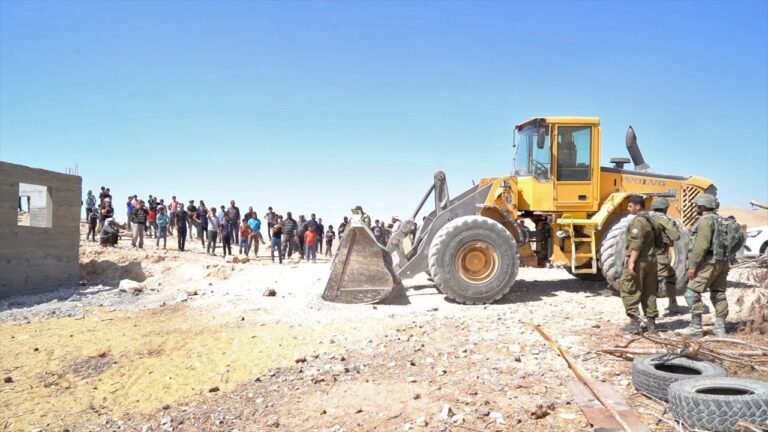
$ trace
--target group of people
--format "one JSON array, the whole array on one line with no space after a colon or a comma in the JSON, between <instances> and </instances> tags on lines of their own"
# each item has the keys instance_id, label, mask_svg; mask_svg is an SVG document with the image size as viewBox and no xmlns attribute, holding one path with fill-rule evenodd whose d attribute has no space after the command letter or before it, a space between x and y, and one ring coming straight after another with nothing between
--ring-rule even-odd
<instances>
[{"instance_id":1,"label":"group of people","mask_svg":"<svg viewBox=\"0 0 768 432\"><path fill-rule=\"evenodd\" d=\"M278 214L270 206L264 216L267 234L266 239L262 234L262 221L251 206L244 214L232 199L229 207L207 206L203 200L190 200L186 206L174 196L167 204L164 199L149 195L146 201L133 194L126 199L126 224L117 223L113 201L109 188L103 187L97 198L89 189L85 200L86 214L88 225L87 241L99 241L102 246L116 246L121 236L121 230L131 231L131 246L137 248L144 248L144 238L155 238L156 247L166 249L168 236L176 236L178 251L185 251L188 241L199 240L207 254L215 255L217 247L221 247L223 256L232 255L232 245L239 246L238 253L247 256L252 252L258 256L260 245L269 245L271 260L281 262L286 258L290 258L295 254L308 261L315 261L318 253L331 258L334 241L342 236L349 223L347 216L338 226L338 234L332 225L326 225L313 212L308 220L303 214L294 220L292 212L286 212L285 216ZM392 227L385 228L382 221L378 239L385 244Z\"/></svg>"},{"instance_id":2,"label":"group of people","mask_svg":"<svg viewBox=\"0 0 768 432\"><path fill-rule=\"evenodd\" d=\"M669 303L668 314L672 315L680 313L676 300L676 289L678 277L671 263L669 250L680 237L680 232L673 220L666 214L670 203L664 198L658 197L652 200L650 213L645 211L645 201L642 196L634 195L628 198L628 211L635 216L628 225L625 233L626 243L625 247L626 265L621 276L620 287L621 296L629 322L623 329L629 333L639 333L643 331L640 307L645 317L645 330L652 333L657 331L656 320L658 313L656 298L659 280L663 280ZM690 309L691 317L690 325L680 332L686 336L699 338L703 336L702 318L705 308L701 296L706 290L710 290L710 298L715 310L714 336L723 337L726 333L726 318L728 314L728 303L726 297L726 283L732 257L744 242L743 230L732 217L724 218L717 214L718 202L712 194L701 194L693 200L699 217L691 232L688 242L687 287L684 297Z\"/></svg>"}]
</instances>

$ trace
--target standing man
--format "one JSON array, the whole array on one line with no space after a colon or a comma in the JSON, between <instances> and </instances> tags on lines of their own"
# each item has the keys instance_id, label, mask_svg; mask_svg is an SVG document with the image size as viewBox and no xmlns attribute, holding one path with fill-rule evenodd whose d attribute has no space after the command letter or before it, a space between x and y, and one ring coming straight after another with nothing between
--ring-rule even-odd
<instances>
[{"instance_id":1,"label":"standing man","mask_svg":"<svg viewBox=\"0 0 768 432\"><path fill-rule=\"evenodd\" d=\"M143 247L144 237L148 216L148 211L145 207L144 201L139 201L137 208L133 211L132 218L133 227L132 228L132 246L137 247L137 238L138 240L138 246L141 250Z\"/></svg>"},{"instance_id":2,"label":"standing man","mask_svg":"<svg viewBox=\"0 0 768 432\"><path fill-rule=\"evenodd\" d=\"M230 234L234 237L235 243L239 243L239 236L238 223L241 219L241 214L239 208L235 205L235 201L231 199L230 204L228 211L231 223L230 226Z\"/></svg>"},{"instance_id":3,"label":"standing man","mask_svg":"<svg viewBox=\"0 0 768 432\"><path fill-rule=\"evenodd\" d=\"M206 248L206 252L212 255L215 255L216 244L220 223L219 219L216 214L216 209L214 205L210 210L210 214L207 218L208 222L208 231L207 229L208 242Z\"/></svg>"},{"instance_id":4,"label":"standing man","mask_svg":"<svg viewBox=\"0 0 768 432\"><path fill-rule=\"evenodd\" d=\"M283 229L283 221L281 216L277 216L275 219L276 221L275 225L271 229L270 251L272 262L274 263L275 250L277 252L280 264L282 264L283 257L282 253L281 240Z\"/></svg>"},{"instance_id":5,"label":"standing man","mask_svg":"<svg viewBox=\"0 0 768 432\"><path fill-rule=\"evenodd\" d=\"M184 209L177 207L176 217L177 221L177 239L178 247L179 251L185 251L185 246L187 231L187 220L188 216Z\"/></svg>"},{"instance_id":6,"label":"standing man","mask_svg":"<svg viewBox=\"0 0 768 432\"><path fill-rule=\"evenodd\" d=\"M206 248L205 239L207 235L207 228L208 224L207 215L207 209L205 205L203 200L200 200L197 208L197 212L195 217L195 221L197 225L198 231L198 239L201 240L202 247Z\"/></svg>"},{"instance_id":7,"label":"standing man","mask_svg":"<svg viewBox=\"0 0 768 432\"><path fill-rule=\"evenodd\" d=\"M246 222L250 229L250 233L247 244L246 255L247 255L252 246L254 250L254 256L258 256L259 248L259 243L264 244L263 238L260 232L261 222L258 217L256 212L252 212L250 219Z\"/></svg>"},{"instance_id":8,"label":"standing man","mask_svg":"<svg viewBox=\"0 0 768 432\"><path fill-rule=\"evenodd\" d=\"M101 186L99 196L99 206L103 205L106 194L107 194L105 186Z\"/></svg>"},{"instance_id":9,"label":"standing man","mask_svg":"<svg viewBox=\"0 0 768 432\"><path fill-rule=\"evenodd\" d=\"M169 205L169 215L171 222L168 229L169 235L173 236L173 229L177 224L177 219L176 214L179 209L179 203L176 198L176 196L172 196L172 201ZM184 250L181 247L180 250Z\"/></svg>"},{"instance_id":10,"label":"standing man","mask_svg":"<svg viewBox=\"0 0 768 432\"><path fill-rule=\"evenodd\" d=\"M254 212L252 206L249 206L248 210L243 216L243 220L247 221L250 220Z\"/></svg>"},{"instance_id":11,"label":"standing man","mask_svg":"<svg viewBox=\"0 0 768 432\"><path fill-rule=\"evenodd\" d=\"M283 222L283 247L282 256L285 258L290 258L293 253L295 249L294 248L297 242L296 237L298 226L297 222L292 217L292 213L287 211L286 216Z\"/></svg>"},{"instance_id":12,"label":"standing man","mask_svg":"<svg viewBox=\"0 0 768 432\"><path fill-rule=\"evenodd\" d=\"M348 217L344 215L343 220L339 225L338 228L338 236L340 242L349 222Z\"/></svg>"},{"instance_id":13,"label":"standing man","mask_svg":"<svg viewBox=\"0 0 768 432\"><path fill-rule=\"evenodd\" d=\"M159 242L162 237L164 245L162 249L166 249L167 237L167 230L169 223L169 217L165 211L165 206L158 206L157 209L158 212L156 220L157 224L156 247L159 248Z\"/></svg>"},{"instance_id":14,"label":"standing man","mask_svg":"<svg viewBox=\"0 0 768 432\"><path fill-rule=\"evenodd\" d=\"M299 247L299 253L301 258L304 259L305 257L305 246L304 242L305 240L304 235L307 229L308 222L303 214L299 216L297 228L297 239Z\"/></svg>"},{"instance_id":15,"label":"standing man","mask_svg":"<svg viewBox=\"0 0 768 432\"><path fill-rule=\"evenodd\" d=\"M189 203L186 209L188 217L187 220L187 228L188 232L189 240L193 240L193 228L196 228L197 224L195 217L197 213L197 208L194 204L194 200L189 200Z\"/></svg>"},{"instance_id":16,"label":"standing man","mask_svg":"<svg viewBox=\"0 0 768 432\"><path fill-rule=\"evenodd\" d=\"M703 336L702 317L704 310L701 294L710 289L710 299L715 309L716 315L715 326L713 332L715 336L721 337L725 335L725 325L728 312L728 305L726 297L726 283L730 265L727 257L716 257L714 252L715 244L715 235L720 217L715 211L717 204L716 198L709 194L702 194L694 199L697 213L700 217L692 229L689 241L688 262L687 271L689 280L685 298L690 308L691 316L691 325L680 332L685 335L698 338Z\"/></svg>"},{"instance_id":17,"label":"standing man","mask_svg":"<svg viewBox=\"0 0 768 432\"><path fill-rule=\"evenodd\" d=\"M318 250L322 257L323 249L323 242L325 231L325 227L323 224L322 218L319 218L318 221L316 232L318 241L317 242L317 246Z\"/></svg>"},{"instance_id":18,"label":"standing man","mask_svg":"<svg viewBox=\"0 0 768 432\"><path fill-rule=\"evenodd\" d=\"M265 218L268 226L268 230L267 230L270 241L271 243L272 233L272 229L276 223L276 215L273 210L274 209L270 206L269 205L267 213L265 214Z\"/></svg>"},{"instance_id":19,"label":"standing man","mask_svg":"<svg viewBox=\"0 0 768 432\"><path fill-rule=\"evenodd\" d=\"M316 214L312 213L308 222L307 220L307 229L314 231L317 235L318 223L316 219Z\"/></svg>"},{"instance_id":20,"label":"standing man","mask_svg":"<svg viewBox=\"0 0 768 432\"><path fill-rule=\"evenodd\" d=\"M133 214L135 207L133 203L134 198L133 196L129 196L126 204L127 210L127 229L131 230L132 228L132 224Z\"/></svg>"},{"instance_id":21,"label":"standing man","mask_svg":"<svg viewBox=\"0 0 768 432\"><path fill-rule=\"evenodd\" d=\"M680 239L680 232L672 218L666 215L669 205L668 200L662 197L657 197L652 200L651 206L652 212L648 214L653 218L659 228L661 228L664 240L664 246L655 251L656 255L659 284L663 283L665 287L665 293L669 301L666 311L666 315L678 315L679 309L676 298L677 276L675 270L671 264L669 252L674 247L674 243Z\"/></svg>"},{"instance_id":22,"label":"standing man","mask_svg":"<svg viewBox=\"0 0 768 432\"><path fill-rule=\"evenodd\" d=\"M304 256L307 261L316 262L316 248L317 234L315 230L309 228L305 231L304 238L305 249Z\"/></svg>"},{"instance_id":23,"label":"standing man","mask_svg":"<svg viewBox=\"0 0 768 432\"><path fill-rule=\"evenodd\" d=\"M86 220L89 220L89 217L91 213L95 211L96 205L96 198L93 194L91 190L89 190L87 194L86 200Z\"/></svg>"},{"instance_id":24,"label":"standing man","mask_svg":"<svg viewBox=\"0 0 768 432\"><path fill-rule=\"evenodd\" d=\"M325 256L331 257L332 255L332 247L333 241L335 238L335 234L332 225L329 225L327 231L326 229L325 238L326 247Z\"/></svg>"},{"instance_id":25,"label":"standing man","mask_svg":"<svg viewBox=\"0 0 768 432\"><path fill-rule=\"evenodd\" d=\"M658 287L656 256L654 255L655 235L654 228L650 218L644 210L645 204L644 198L638 195L631 195L626 209L634 216L627 226L625 252L627 263L620 280L620 292L627 316L630 318L630 322L622 329L626 332L636 334L642 332L639 305L641 305L647 321L648 332L652 333L656 332L655 319L658 315L656 301L656 295Z\"/></svg>"},{"instance_id":26,"label":"standing man","mask_svg":"<svg viewBox=\"0 0 768 432\"><path fill-rule=\"evenodd\" d=\"M203 248L205 248L204 238L207 238L207 221L208 209L203 200L199 200L197 208L197 217L196 221L198 224L198 238L201 240Z\"/></svg>"}]
</instances>

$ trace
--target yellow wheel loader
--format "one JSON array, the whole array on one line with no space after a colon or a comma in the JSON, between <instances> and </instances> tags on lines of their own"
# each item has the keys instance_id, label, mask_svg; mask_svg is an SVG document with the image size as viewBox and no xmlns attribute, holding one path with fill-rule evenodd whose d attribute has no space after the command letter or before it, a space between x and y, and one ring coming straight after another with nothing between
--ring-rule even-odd
<instances>
[{"instance_id":1,"label":"yellow wheel loader","mask_svg":"<svg viewBox=\"0 0 768 432\"><path fill-rule=\"evenodd\" d=\"M648 210L653 197L665 197L671 202L667 213L680 225L682 236L670 250L671 263L677 272L679 293L684 292L687 231L697 220L693 199L701 193L717 193L712 181L701 177L651 173L640 152L634 130L629 126L625 140L631 158L612 158L610 167L600 167L601 133L599 118L591 117L544 117L529 119L515 127L516 156L513 175L481 179L476 185L453 198L449 196L445 174L441 170L435 174L433 183L411 217L403 222L385 245L378 243L370 229L355 214L341 240L323 296L326 301L349 303L370 303L382 301L403 287L400 281L424 272L429 274L440 292L456 302L468 304L490 304L508 293L514 284L520 264L534 267L561 266L578 279L605 279L616 290L624 263L624 232L631 217L626 210L626 199L634 193L646 197ZM416 219L430 196L434 196L435 207L417 226ZM625 168L632 161L633 169Z\"/></svg>"}]
</instances>

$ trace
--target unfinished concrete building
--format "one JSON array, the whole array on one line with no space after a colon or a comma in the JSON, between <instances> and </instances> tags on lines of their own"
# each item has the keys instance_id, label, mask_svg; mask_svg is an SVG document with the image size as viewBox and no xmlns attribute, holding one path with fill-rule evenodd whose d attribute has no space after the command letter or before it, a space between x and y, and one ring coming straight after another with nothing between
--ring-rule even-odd
<instances>
[{"instance_id":1,"label":"unfinished concrete building","mask_svg":"<svg viewBox=\"0 0 768 432\"><path fill-rule=\"evenodd\" d=\"M79 252L81 193L81 177L54 172L0 161L0 297L48 291L77 284L79 280Z\"/></svg>"}]
</instances>

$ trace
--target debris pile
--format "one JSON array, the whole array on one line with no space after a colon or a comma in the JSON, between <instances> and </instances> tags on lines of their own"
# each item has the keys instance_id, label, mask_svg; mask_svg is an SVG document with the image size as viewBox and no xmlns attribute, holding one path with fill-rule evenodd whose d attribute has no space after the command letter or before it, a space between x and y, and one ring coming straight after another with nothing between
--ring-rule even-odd
<instances>
[{"instance_id":1,"label":"debris pile","mask_svg":"<svg viewBox=\"0 0 768 432\"><path fill-rule=\"evenodd\" d=\"M680 356L693 359L712 361L723 365L726 369L735 370L745 370L764 374L768 373L768 347L733 338L711 338L696 340L681 337L644 335L631 338L626 344L619 346L597 350L600 352L630 359L635 355L661 355ZM633 343L641 340L652 342L652 347L648 345L629 347Z\"/></svg>"}]
</instances>

